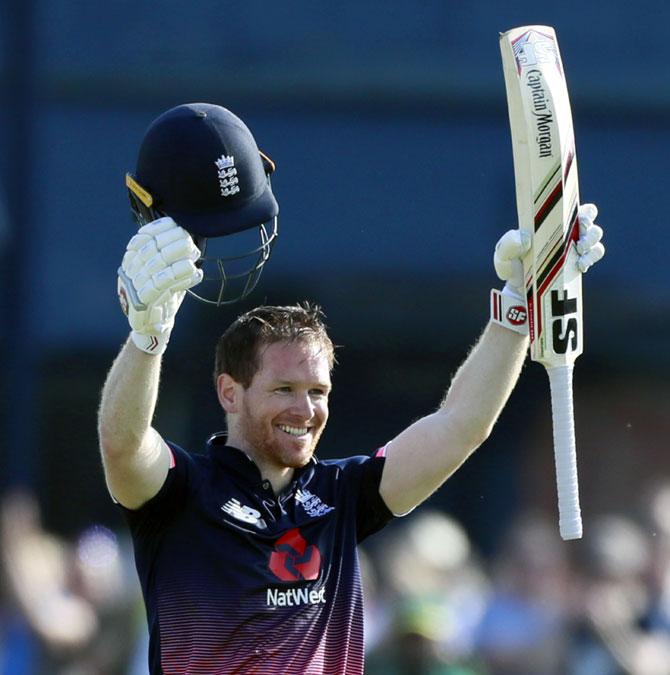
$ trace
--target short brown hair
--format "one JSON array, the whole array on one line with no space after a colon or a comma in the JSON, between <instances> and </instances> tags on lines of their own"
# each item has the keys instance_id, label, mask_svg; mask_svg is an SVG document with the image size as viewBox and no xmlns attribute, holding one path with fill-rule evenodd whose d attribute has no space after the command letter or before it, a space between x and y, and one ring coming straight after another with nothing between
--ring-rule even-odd
<instances>
[{"instance_id":1,"label":"short brown hair","mask_svg":"<svg viewBox=\"0 0 670 675\"><path fill-rule=\"evenodd\" d=\"M304 341L317 343L323 349L327 357L330 371L335 363L335 348L328 334L323 320L325 316L318 305L306 302L291 306L260 306L238 317L221 336L217 345L215 357L214 384L222 373L227 373L246 388L250 386L254 376L261 366L261 348L276 342Z\"/></svg>"}]
</instances>

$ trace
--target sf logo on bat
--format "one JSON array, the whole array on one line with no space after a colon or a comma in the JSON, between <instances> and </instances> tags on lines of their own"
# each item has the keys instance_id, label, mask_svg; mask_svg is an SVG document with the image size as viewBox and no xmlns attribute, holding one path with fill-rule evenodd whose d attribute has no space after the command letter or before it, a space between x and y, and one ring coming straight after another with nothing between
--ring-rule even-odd
<instances>
[{"instance_id":1,"label":"sf logo on bat","mask_svg":"<svg viewBox=\"0 0 670 675\"><path fill-rule=\"evenodd\" d=\"M553 318L551 331L553 351L558 354L564 354L569 350L576 351L578 347L578 309L577 298L568 296L567 290L553 290L551 293L551 314Z\"/></svg>"}]
</instances>

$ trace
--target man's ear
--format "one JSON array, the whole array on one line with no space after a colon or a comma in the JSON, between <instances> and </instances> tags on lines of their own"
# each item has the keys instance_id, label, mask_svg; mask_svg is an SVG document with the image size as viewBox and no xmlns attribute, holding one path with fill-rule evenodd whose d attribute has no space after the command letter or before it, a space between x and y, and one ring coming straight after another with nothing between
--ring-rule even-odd
<instances>
[{"instance_id":1,"label":"man's ear","mask_svg":"<svg viewBox=\"0 0 670 675\"><path fill-rule=\"evenodd\" d=\"M226 413L237 413L240 403L240 396L243 386L235 381L232 376L226 373L221 373L217 379L217 393L220 404Z\"/></svg>"}]
</instances>

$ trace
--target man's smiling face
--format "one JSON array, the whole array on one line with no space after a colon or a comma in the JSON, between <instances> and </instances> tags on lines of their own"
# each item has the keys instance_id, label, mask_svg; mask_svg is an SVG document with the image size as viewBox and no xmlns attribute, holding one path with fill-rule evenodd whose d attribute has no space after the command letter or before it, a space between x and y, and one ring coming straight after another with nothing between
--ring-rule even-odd
<instances>
[{"instance_id":1,"label":"man's smiling face","mask_svg":"<svg viewBox=\"0 0 670 675\"><path fill-rule=\"evenodd\" d=\"M321 345L314 341L297 340L276 342L261 348L261 366L254 376L248 388L239 387L235 438L230 439L231 443L248 453L259 465L274 469L298 468L307 464L315 451L319 439L328 419L328 399L331 383L328 359Z\"/></svg>"}]
</instances>

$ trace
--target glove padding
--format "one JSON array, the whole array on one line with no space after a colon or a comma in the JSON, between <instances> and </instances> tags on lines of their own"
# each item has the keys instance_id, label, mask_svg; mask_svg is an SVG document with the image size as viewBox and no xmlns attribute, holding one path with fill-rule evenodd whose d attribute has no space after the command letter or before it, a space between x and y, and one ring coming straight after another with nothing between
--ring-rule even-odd
<instances>
[{"instance_id":1,"label":"glove padding","mask_svg":"<svg viewBox=\"0 0 670 675\"><path fill-rule=\"evenodd\" d=\"M494 265L496 273L500 279L506 282L502 291L491 290L491 320L511 330L524 334L528 334L528 328L523 265L521 260L530 248L533 237L528 232L515 229L505 233L496 244L494 255ZM576 246L578 257L576 263L578 270L583 273L604 256L605 250L601 240L604 230L594 222L598 212L594 204L583 204L578 208L579 236Z\"/></svg>"},{"instance_id":2,"label":"glove padding","mask_svg":"<svg viewBox=\"0 0 670 675\"><path fill-rule=\"evenodd\" d=\"M506 281L505 288L521 299L525 296L524 289L524 273L521 259L531 246L532 238L530 233L517 229L506 232L497 242L494 253L494 265L497 276L502 280Z\"/></svg>"},{"instance_id":3,"label":"glove padding","mask_svg":"<svg viewBox=\"0 0 670 675\"><path fill-rule=\"evenodd\" d=\"M579 256L577 263L580 272L584 273L594 264L604 257L605 252L605 248L601 241L603 235L603 231L601 227L593 222L599 213L597 207L593 204L584 204L579 207L578 214L580 234L576 247Z\"/></svg>"},{"instance_id":4,"label":"glove padding","mask_svg":"<svg viewBox=\"0 0 670 675\"><path fill-rule=\"evenodd\" d=\"M497 276L506 283L506 289L520 298L525 297L523 267L521 259L531 246L531 235L527 232L517 229L506 232L496 244L494 255L494 265ZM579 232L580 236L576 244L578 254L577 265L580 272L584 273L604 256L605 249L601 241L603 234L602 228L594 222L598 212L597 207L593 204L583 204L578 208Z\"/></svg>"},{"instance_id":5,"label":"glove padding","mask_svg":"<svg viewBox=\"0 0 670 675\"><path fill-rule=\"evenodd\" d=\"M137 346L148 353L159 354L165 350L174 322L175 316L183 300L186 290L194 286L202 280L202 271L194 265L200 256L200 252L188 232L176 224L172 218L163 217L144 226L130 239L118 275L118 293L122 309L127 316L132 330L131 337Z\"/></svg>"}]
</instances>

